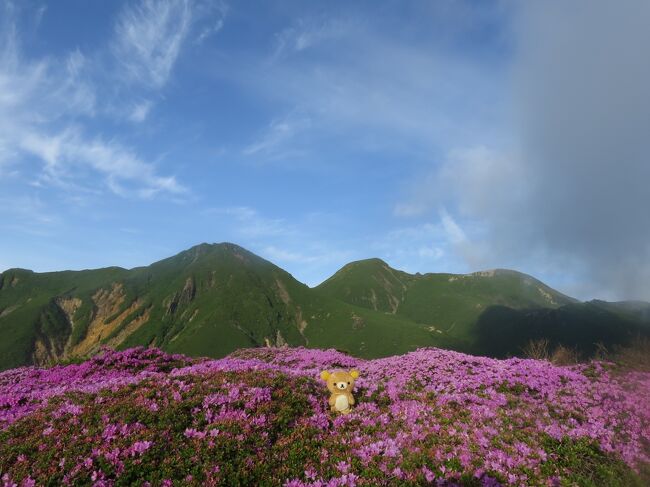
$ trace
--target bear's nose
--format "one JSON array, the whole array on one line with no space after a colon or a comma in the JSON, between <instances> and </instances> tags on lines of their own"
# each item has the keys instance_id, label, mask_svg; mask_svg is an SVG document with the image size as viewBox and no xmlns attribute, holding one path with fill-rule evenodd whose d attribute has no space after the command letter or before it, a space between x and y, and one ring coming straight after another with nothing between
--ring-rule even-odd
<instances>
[{"instance_id":1,"label":"bear's nose","mask_svg":"<svg viewBox=\"0 0 650 487\"><path fill-rule=\"evenodd\" d=\"M339 383L339 388L344 389L346 387L345 384L346 383Z\"/></svg>"}]
</instances>

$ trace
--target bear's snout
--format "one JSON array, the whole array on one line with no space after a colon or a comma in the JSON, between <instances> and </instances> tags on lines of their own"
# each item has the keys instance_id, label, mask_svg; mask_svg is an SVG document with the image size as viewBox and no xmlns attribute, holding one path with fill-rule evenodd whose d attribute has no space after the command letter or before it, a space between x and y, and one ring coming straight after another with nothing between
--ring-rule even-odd
<instances>
[{"instance_id":1,"label":"bear's snout","mask_svg":"<svg viewBox=\"0 0 650 487\"><path fill-rule=\"evenodd\" d=\"M345 382L339 382L341 383L337 383L337 387L340 389L346 389L347 385Z\"/></svg>"}]
</instances>

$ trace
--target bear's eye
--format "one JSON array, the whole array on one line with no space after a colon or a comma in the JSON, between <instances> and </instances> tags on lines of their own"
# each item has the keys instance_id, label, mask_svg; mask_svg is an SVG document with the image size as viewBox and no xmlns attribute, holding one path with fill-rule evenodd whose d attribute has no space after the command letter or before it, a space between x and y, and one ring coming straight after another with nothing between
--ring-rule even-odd
<instances>
[{"instance_id":1,"label":"bear's eye","mask_svg":"<svg viewBox=\"0 0 650 487\"><path fill-rule=\"evenodd\" d=\"M348 380L347 384L350 385L350 382Z\"/></svg>"}]
</instances>

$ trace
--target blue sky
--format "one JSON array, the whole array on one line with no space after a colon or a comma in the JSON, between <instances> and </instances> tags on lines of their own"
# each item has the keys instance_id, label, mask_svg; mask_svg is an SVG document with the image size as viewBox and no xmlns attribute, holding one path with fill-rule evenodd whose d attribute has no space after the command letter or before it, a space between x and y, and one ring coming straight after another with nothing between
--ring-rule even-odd
<instances>
[{"instance_id":1,"label":"blue sky","mask_svg":"<svg viewBox=\"0 0 650 487\"><path fill-rule=\"evenodd\" d=\"M514 2L479 2L444 0L433 2L228 2L189 0L3 2L0 11L0 269L23 267L40 271L148 264L201 242L233 241L276 263L307 284L316 285L349 261L375 256L409 272L467 272L496 267L521 269L577 297L649 298L650 246L637 241L650 234L650 225L643 213L634 213L645 203L643 187L630 191L628 184L647 174L645 153L632 151L622 173L619 145L637 147L647 126L647 60L619 56L646 38L643 20L648 13L642 1L612 13L606 2L597 2L588 15L553 1L523 7ZM568 113L588 122L597 119L588 107L618 86L626 89L606 107L618 126L595 123L588 136L604 140L602 162L591 157L592 144L581 143L581 122L556 130ZM611 48L619 77L585 87L580 81L586 69L599 75L611 72L611 62L591 55L595 49ZM590 196L621 203L606 206L619 227L601 235ZM612 182L611 174L622 177L609 195L602 193L603 179L583 177L592 170ZM603 27L623 36L611 46L598 39ZM634 281L623 277L622 258Z\"/></svg>"}]
</instances>

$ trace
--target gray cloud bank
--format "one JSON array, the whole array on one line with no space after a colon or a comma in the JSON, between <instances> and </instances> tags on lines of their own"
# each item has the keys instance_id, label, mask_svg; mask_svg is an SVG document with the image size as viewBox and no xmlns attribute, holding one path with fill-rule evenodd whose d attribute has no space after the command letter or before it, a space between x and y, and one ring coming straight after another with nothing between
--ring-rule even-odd
<instances>
[{"instance_id":1,"label":"gray cloud bank","mask_svg":"<svg viewBox=\"0 0 650 487\"><path fill-rule=\"evenodd\" d=\"M650 2L639 0L612 2L604 0L575 2L540 2L523 13L520 36L521 48L516 82L521 122L522 159L525 163L530 191L524 200L526 213L534 227L533 238L569 261L574 260L584 267L585 277L593 292L611 298L636 298L650 300L650 55ZM514 238L517 229L512 227L510 234Z\"/></svg>"},{"instance_id":2,"label":"gray cloud bank","mask_svg":"<svg viewBox=\"0 0 650 487\"><path fill-rule=\"evenodd\" d=\"M445 163L415 193L414 200L402 208L421 208L423 203L433 210L443 204L453 209L463 222L480 222L484 230L474 237L474 252L466 259L470 265L498 266L511 265L544 275L564 276L564 290L582 298L639 299L650 301L650 55L650 1L628 0L620 2L584 0L529 2L519 4L513 22L512 109L509 123L513 141L504 147L488 146L466 147L451 151Z\"/></svg>"},{"instance_id":3,"label":"gray cloud bank","mask_svg":"<svg viewBox=\"0 0 650 487\"><path fill-rule=\"evenodd\" d=\"M526 187L530 190L523 199L525 213L512 221L521 222L524 216L532 226L529 237L567 261L582 267L588 291L611 298L633 298L650 300L650 55L650 2L643 0L627 0L619 2L585 0L578 2L532 2L522 14L519 36L521 42L517 70L515 74L517 108L520 119L521 160L525 166ZM506 228L506 235L515 239L518 228Z\"/></svg>"}]
</instances>

